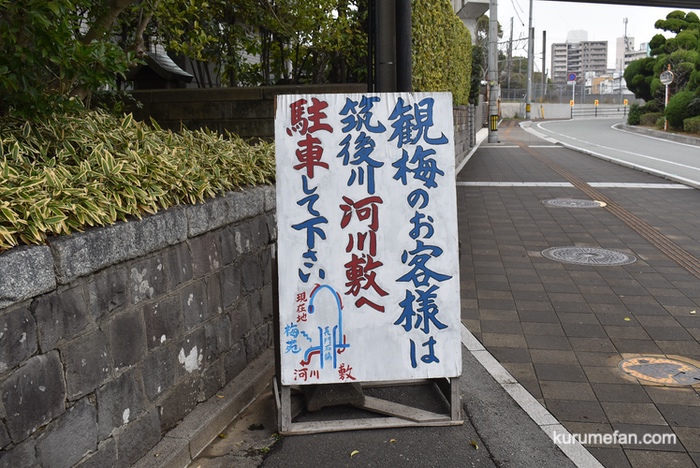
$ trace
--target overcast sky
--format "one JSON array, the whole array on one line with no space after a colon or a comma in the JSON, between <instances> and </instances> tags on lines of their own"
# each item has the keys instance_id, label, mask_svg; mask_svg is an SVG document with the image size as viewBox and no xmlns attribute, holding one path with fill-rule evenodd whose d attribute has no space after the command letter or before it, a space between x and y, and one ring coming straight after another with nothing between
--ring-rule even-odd
<instances>
[{"instance_id":1,"label":"overcast sky","mask_svg":"<svg viewBox=\"0 0 700 468\"><path fill-rule=\"evenodd\" d=\"M623 19L628 18L627 35L634 38L634 48L638 49L640 44L647 42L656 34L664 32L653 28L656 20L665 18L668 13L679 8L645 7L580 3L545 0L533 0L533 26L535 30L535 70L540 71L542 59L542 31L547 30L547 47L546 68L550 68L551 43L564 43L570 30L588 30L588 41L608 41L608 67L612 69L615 65L616 43L618 37L623 37L625 29ZM510 36L510 19L513 18L514 55L526 56L526 40L514 41L520 38L526 38L529 19L530 0L498 0L498 20L502 27L504 35L502 40L508 40ZM693 10L700 16L700 9Z\"/></svg>"}]
</instances>

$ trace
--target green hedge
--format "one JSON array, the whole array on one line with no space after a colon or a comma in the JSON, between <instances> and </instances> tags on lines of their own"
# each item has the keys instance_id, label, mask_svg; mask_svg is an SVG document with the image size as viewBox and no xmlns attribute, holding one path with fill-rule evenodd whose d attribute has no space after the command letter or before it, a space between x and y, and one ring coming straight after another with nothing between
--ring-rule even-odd
<instances>
[{"instance_id":1,"label":"green hedge","mask_svg":"<svg viewBox=\"0 0 700 468\"><path fill-rule=\"evenodd\" d=\"M88 226L105 225L180 204L194 203L240 187L274 182L274 150L272 144L249 145L234 135L223 136L209 131L183 131L177 134L135 121L130 114L120 118L101 112L86 112L79 115L58 115L34 122L8 118L0 118L0 252L21 243L32 244L43 243L48 235L68 234Z\"/></svg>"},{"instance_id":2,"label":"green hedge","mask_svg":"<svg viewBox=\"0 0 700 468\"><path fill-rule=\"evenodd\" d=\"M700 116L689 118L683 121L683 130L688 133L700 134Z\"/></svg>"},{"instance_id":3,"label":"green hedge","mask_svg":"<svg viewBox=\"0 0 700 468\"><path fill-rule=\"evenodd\" d=\"M471 35L466 27L453 11L452 3L447 0L412 0L413 43L413 86L415 91L450 91L453 95L453 100L456 105L468 105L471 73Z\"/></svg>"},{"instance_id":4,"label":"green hedge","mask_svg":"<svg viewBox=\"0 0 700 468\"><path fill-rule=\"evenodd\" d=\"M664 114L660 112L651 112L653 113L648 113L641 115L640 120L640 125L647 126L655 126L660 118L664 118Z\"/></svg>"}]
</instances>

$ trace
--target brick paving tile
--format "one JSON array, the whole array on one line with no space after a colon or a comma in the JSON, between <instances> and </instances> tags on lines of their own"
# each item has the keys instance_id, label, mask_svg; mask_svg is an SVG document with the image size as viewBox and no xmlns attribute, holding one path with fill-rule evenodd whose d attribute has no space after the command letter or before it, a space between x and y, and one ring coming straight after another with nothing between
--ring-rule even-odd
<instances>
[{"instance_id":1,"label":"brick paving tile","mask_svg":"<svg viewBox=\"0 0 700 468\"><path fill-rule=\"evenodd\" d=\"M661 404L674 404L688 406L700 406L700 395L697 390L691 387L677 387L657 386L645 385L644 388L646 392L654 403Z\"/></svg>"},{"instance_id":2,"label":"brick paving tile","mask_svg":"<svg viewBox=\"0 0 700 468\"><path fill-rule=\"evenodd\" d=\"M583 366L610 366L612 362L616 365L622 358L617 352L597 352L577 351L576 355L580 364Z\"/></svg>"},{"instance_id":3,"label":"brick paving tile","mask_svg":"<svg viewBox=\"0 0 700 468\"><path fill-rule=\"evenodd\" d=\"M626 454L630 463L633 468L658 468L662 467L685 468L696 468L695 464L688 454L676 452L661 452L645 450L626 450Z\"/></svg>"},{"instance_id":4,"label":"brick paving tile","mask_svg":"<svg viewBox=\"0 0 700 468\"><path fill-rule=\"evenodd\" d=\"M521 329L523 333L531 335L561 336L565 336L564 330L559 323L544 323L522 322L521 325Z\"/></svg>"},{"instance_id":5,"label":"brick paving tile","mask_svg":"<svg viewBox=\"0 0 700 468\"><path fill-rule=\"evenodd\" d=\"M532 351L530 351L518 348L496 347L490 347L489 352L501 363L532 363L531 355Z\"/></svg>"},{"instance_id":6,"label":"brick paving tile","mask_svg":"<svg viewBox=\"0 0 700 468\"><path fill-rule=\"evenodd\" d=\"M530 349L530 356L532 363L564 364L578 365L578 361L575 352L568 350L556 350Z\"/></svg>"},{"instance_id":7,"label":"brick paving tile","mask_svg":"<svg viewBox=\"0 0 700 468\"><path fill-rule=\"evenodd\" d=\"M685 447L686 451L700 453L700 428L692 427L673 427L673 431L674 431L678 438L680 443Z\"/></svg>"},{"instance_id":8,"label":"brick paving tile","mask_svg":"<svg viewBox=\"0 0 700 468\"><path fill-rule=\"evenodd\" d=\"M625 377L624 373L616 366L607 366L603 367L599 366L582 366L589 382L593 384L597 383L600 384L623 384L631 382L637 382L634 379Z\"/></svg>"},{"instance_id":9,"label":"brick paving tile","mask_svg":"<svg viewBox=\"0 0 700 468\"><path fill-rule=\"evenodd\" d=\"M661 354L662 352L660 348L652 341L646 340L633 340L612 338L613 343L618 352L622 353L639 354Z\"/></svg>"},{"instance_id":10,"label":"brick paving tile","mask_svg":"<svg viewBox=\"0 0 700 468\"><path fill-rule=\"evenodd\" d=\"M611 423L639 424L656 425L666 425L666 421L655 405L651 403L630 403L608 402L600 402L608 418Z\"/></svg>"},{"instance_id":11,"label":"brick paving tile","mask_svg":"<svg viewBox=\"0 0 700 468\"><path fill-rule=\"evenodd\" d=\"M546 407L552 414L556 418L562 422L576 421L583 422L595 422L608 423L607 418L599 402L595 400L589 401L550 400L546 400Z\"/></svg>"},{"instance_id":12,"label":"brick paving tile","mask_svg":"<svg viewBox=\"0 0 700 468\"><path fill-rule=\"evenodd\" d=\"M676 426L700 428L700 407L696 406L687 406L667 404L657 404L658 409L661 413L671 425Z\"/></svg>"},{"instance_id":13,"label":"brick paving tile","mask_svg":"<svg viewBox=\"0 0 700 468\"><path fill-rule=\"evenodd\" d=\"M631 466L624 451L620 448L596 447L587 447L590 453L606 467L615 468L631 468Z\"/></svg>"},{"instance_id":14,"label":"brick paving tile","mask_svg":"<svg viewBox=\"0 0 700 468\"><path fill-rule=\"evenodd\" d=\"M635 325L629 326L604 326L603 327L608 337L612 339L618 338L622 339L641 340L649 340L650 337L643 327ZM615 343L614 339L612 343Z\"/></svg>"},{"instance_id":15,"label":"brick paving tile","mask_svg":"<svg viewBox=\"0 0 700 468\"><path fill-rule=\"evenodd\" d=\"M543 381L540 381L540 385L544 397L548 404L550 400L586 401L597 401L595 394L590 384L586 382Z\"/></svg>"},{"instance_id":16,"label":"brick paving tile","mask_svg":"<svg viewBox=\"0 0 700 468\"><path fill-rule=\"evenodd\" d=\"M498 347L523 348L527 348L527 344L523 335L515 334L510 334L490 333L482 332L482 342L486 348L493 346Z\"/></svg>"},{"instance_id":17,"label":"brick paving tile","mask_svg":"<svg viewBox=\"0 0 700 468\"><path fill-rule=\"evenodd\" d=\"M520 322L514 321L505 321L481 320L481 331L485 333L519 334L523 334L523 329Z\"/></svg>"},{"instance_id":18,"label":"brick paving tile","mask_svg":"<svg viewBox=\"0 0 700 468\"><path fill-rule=\"evenodd\" d=\"M531 350L537 349L552 350L568 350L572 349L568 338L564 336L531 335L526 334L524 335L528 348Z\"/></svg>"},{"instance_id":19,"label":"brick paving tile","mask_svg":"<svg viewBox=\"0 0 700 468\"><path fill-rule=\"evenodd\" d=\"M642 387L638 384L630 382L625 384L601 383L590 383L597 397L599 402L617 402L640 403L651 403L651 400Z\"/></svg>"},{"instance_id":20,"label":"brick paving tile","mask_svg":"<svg viewBox=\"0 0 700 468\"><path fill-rule=\"evenodd\" d=\"M580 382L588 382L583 369L578 366L569 364L534 363L534 368L538 379L542 381Z\"/></svg>"},{"instance_id":21,"label":"brick paving tile","mask_svg":"<svg viewBox=\"0 0 700 468\"><path fill-rule=\"evenodd\" d=\"M562 323L562 327L563 327L567 336L571 338L577 337L582 338L607 338L608 336L602 326L598 324L570 323Z\"/></svg>"},{"instance_id":22,"label":"brick paving tile","mask_svg":"<svg viewBox=\"0 0 700 468\"><path fill-rule=\"evenodd\" d=\"M577 351L611 352L616 351L616 348L610 340L606 338L585 338L571 337L569 340L573 349Z\"/></svg>"},{"instance_id":23,"label":"brick paving tile","mask_svg":"<svg viewBox=\"0 0 700 468\"><path fill-rule=\"evenodd\" d=\"M696 341L657 341L656 343L663 353L682 356L696 360L700 360L700 344Z\"/></svg>"}]
</instances>

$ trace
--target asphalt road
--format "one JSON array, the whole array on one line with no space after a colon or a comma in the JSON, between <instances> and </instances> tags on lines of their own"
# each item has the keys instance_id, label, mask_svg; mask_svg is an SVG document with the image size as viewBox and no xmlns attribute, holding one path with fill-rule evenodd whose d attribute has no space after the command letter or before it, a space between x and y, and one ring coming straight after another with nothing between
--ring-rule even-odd
<instances>
[{"instance_id":1,"label":"asphalt road","mask_svg":"<svg viewBox=\"0 0 700 468\"><path fill-rule=\"evenodd\" d=\"M700 147L630 132L619 128L623 121L612 119L552 121L535 123L525 130L537 133L551 140L555 140L565 146L624 165L629 166L675 181L700 188Z\"/></svg>"}]
</instances>

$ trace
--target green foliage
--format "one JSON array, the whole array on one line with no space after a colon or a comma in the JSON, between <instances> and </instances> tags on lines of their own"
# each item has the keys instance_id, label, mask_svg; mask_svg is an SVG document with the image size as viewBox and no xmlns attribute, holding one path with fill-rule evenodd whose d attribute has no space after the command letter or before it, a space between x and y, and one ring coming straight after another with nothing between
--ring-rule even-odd
<instances>
[{"instance_id":1,"label":"green foliage","mask_svg":"<svg viewBox=\"0 0 700 468\"><path fill-rule=\"evenodd\" d=\"M669 90L672 94L683 90L696 91L700 92L700 20L696 14L692 12L687 13L677 10L668 14L666 19L656 21L655 28L675 33L675 37L667 38L660 34L655 35L649 43L652 56L632 62L625 71L624 76L628 87L636 96L648 102L654 99L663 102L666 87L659 81L659 75L670 67L674 75L674 82L669 86Z\"/></svg>"},{"instance_id":2,"label":"green foliage","mask_svg":"<svg viewBox=\"0 0 700 468\"><path fill-rule=\"evenodd\" d=\"M200 202L223 192L249 185L272 183L274 179L274 150L271 144L249 145L234 135L223 136L209 131L183 131L177 134L135 121L131 115L119 118L97 111L78 115L58 115L31 122L6 116L0 120L0 252L20 243L33 244L44 242L47 235L66 234L81 230L86 226L105 225L180 204Z\"/></svg>"},{"instance_id":3,"label":"green foliage","mask_svg":"<svg viewBox=\"0 0 700 468\"><path fill-rule=\"evenodd\" d=\"M688 118L695 117L691 113L689 106L695 97L693 92L689 91L681 91L670 98L668 105L666 107L665 112L669 125L674 128L679 129L683 129L683 121Z\"/></svg>"},{"instance_id":4,"label":"green foliage","mask_svg":"<svg viewBox=\"0 0 700 468\"><path fill-rule=\"evenodd\" d=\"M630 107L629 113L627 119L627 123L630 125L640 125L642 113L641 107L638 103L633 103Z\"/></svg>"},{"instance_id":5,"label":"green foliage","mask_svg":"<svg viewBox=\"0 0 700 468\"><path fill-rule=\"evenodd\" d=\"M414 0L412 4L413 8L413 86L415 91L452 91L454 104L463 105L469 102L470 83L472 60L472 49L470 33L454 12L451 2L447 0Z\"/></svg>"},{"instance_id":6,"label":"green foliage","mask_svg":"<svg viewBox=\"0 0 700 468\"><path fill-rule=\"evenodd\" d=\"M700 116L688 118L683 121L683 130L688 133L700 134Z\"/></svg>"},{"instance_id":7,"label":"green foliage","mask_svg":"<svg viewBox=\"0 0 700 468\"><path fill-rule=\"evenodd\" d=\"M640 125L647 126L655 126L659 120L664 118L664 114L661 112L649 112L651 113L646 113L642 115L640 121Z\"/></svg>"},{"instance_id":8,"label":"green foliage","mask_svg":"<svg viewBox=\"0 0 700 468\"><path fill-rule=\"evenodd\" d=\"M106 40L82 41L78 32L85 23L85 18L81 13L89 7L90 0L13 0L0 3L0 116L11 111L16 115L27 117L80 107L81 103L76 97L84 97L84 93L95 90L101 86L114 83L117 76L124 74L132 58L115 44Z\"/></svg>"}]
</instances>

